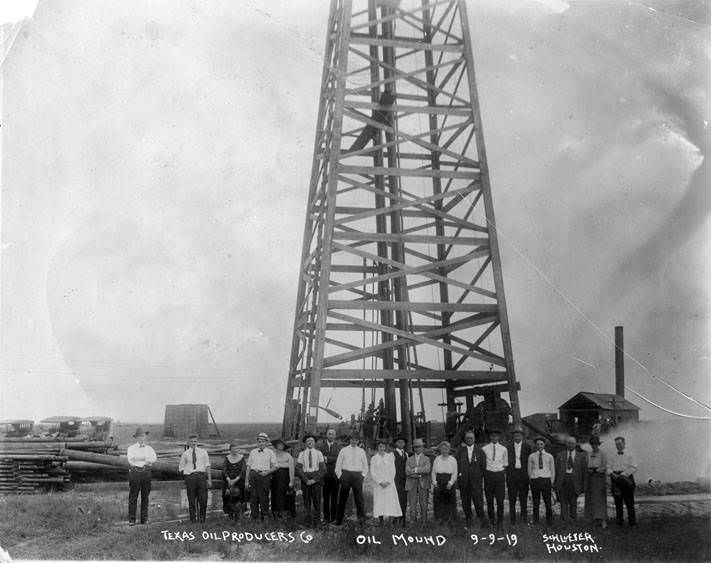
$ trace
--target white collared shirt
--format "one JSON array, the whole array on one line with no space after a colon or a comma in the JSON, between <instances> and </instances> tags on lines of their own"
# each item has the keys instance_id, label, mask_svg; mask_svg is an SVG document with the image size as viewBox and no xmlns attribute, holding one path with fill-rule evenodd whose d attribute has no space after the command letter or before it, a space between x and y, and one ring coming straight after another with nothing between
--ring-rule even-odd
<instances>
[{"instance_id":1,"label":"white collared shirt","mask_svg":"<svg viewBox=\"0 0 711 563\"><path fill-rule=\"evenodd\" d=\"M186 476L196 472L207 472L210 467L210 461L207 451L197 446L194 451L195 453L195 458L193 461L193 449L189 448L182 453L180 460L178 470Z\"/></svg>"},{"instance_id":2,"label":"white collared shirt","mask_svg":"<svg viewBox=\"0 0 711 563\"><path fill-rule=\"evenodd\" d=\"M247 462L248 467L253 471L269 471L277 466L277 458L274 450L264 447L260 453L259 447L251 450Z\"/></svg>"},{"instance_id":3,"label":"white collared shirt","mask_svg":"<svg viewBox=\"0 0 711 563\"><path fill-rule=\"evenodd\" d=\"M521 457L521 450L523 442L520 443L514 442L515 464L514 468L518 469L522 468L520 459Z\"/></svg>"},{"instance_id":4,"label":"white collared shirt","mask_svg":"<svg viewBox=\"0 0 711 563\"><path fill-rule=\"evenodd\" d=\"M147 463L151 464L156 462L157 456L152 447L144 444L135 443L128 447L127 452L127 458L129 465L140 468L145 466Z\"/></svg>"},{"instance_id":5,"label":"white collared shirt","mask_svg":"<svg viewBox=\"0 0 711 563\"><path fill-rule=\"evenodd\" d=\"M575 450L569 451L571 450L566 450L565 457L565 473L568 474L572 474L574 471L574 465L576 456L576 452ZM568 467L568 459L570 454L572 454L572 457L573 467Z\"/></svg>"},{"instance_id":6,"label":"white collared shirt","mask_svg":"<svg viewBox=\"0 0 711 563\"><path fill-rule=\"evenodd\" d=\"M486 471L498 472L503 471L508 465L508 455L507 448L499 443L495 444L492 442L482 448L486 457Z\"/></svg>"},{"instance_id":7,"label":"white collared shirt","mask_svg":"<svg viewBox=\"0 0 711 563\"><path fill-rule=\"evenodd\" d=\"M365 451L361 448L357 446L350 446L350 445L341 449L336 462L335 473L339 479L344 470L356 472L361 472L364 478L367 474L369 469Z\"/></svg>"},{"instance_id":8,"label":"white collared shirt","mask_svg":"<svg viewBox=\"0 0 711 563\"><path fill-rule=\"evenodd\" d=\"M301 465L305 473L310 473L319 471L319 463L325 463L325 459L322 453L315 448L307 448L298 454L297 463ZM311 463L308 462L310 458Z\"/></svg>"},{"instance_id":9,"label":"white collared shirt","mask_svg":"<svg viewBox=\"0 0 711 563\"><path fill-rule=\"evenodd\" d=\"M545 451L535 451L529 455L528 462L528 471L530 479L543 478L549 478L552 483L555 479L555 464L553 456L549 453ZM542 462L542 468L540 467L541 463L538 461Z\"/></svg>"},{"instance_id":10,"label":"white collared shirt","mask_svg":"<svg viewBox=\"0 0 711 563\"><path fill-rule=\"evenodd\" d=\"M624 450L621 456L618 451L608 456L608 474L614 472L621 471L623 475L628 476L632 475L637 469L637 463L634 454L626 450Z\"/></svg>"},{"instance_id":11,"label":"white collared shirt","mask_svg":"<svg viewBox=\"0 0 711 563\"><path fill-rule=\"evenodd\" d=\"M468 461L471 463L473 455L475 444L470 445L472 446L467 445Z\"/></svg>"}]
</instances>

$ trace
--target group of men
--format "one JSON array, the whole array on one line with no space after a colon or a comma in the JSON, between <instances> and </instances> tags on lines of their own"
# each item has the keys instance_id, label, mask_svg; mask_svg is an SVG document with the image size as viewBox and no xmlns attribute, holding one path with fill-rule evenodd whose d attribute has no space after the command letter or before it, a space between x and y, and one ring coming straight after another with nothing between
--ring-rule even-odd
<instances>
[{"instance_id":1,"label":"group of men","mask_svg":"<svg viewBox=\"0 0 711 563\"><path fill-rule=\"evenodd\" d=\"M453 455L462 508L467 526L472 524L473 510L483 526L502 527L505 494L508 489L510 523L516 524L518 502L520 522L528 522L527 501L530 488L533 505L532 522L538 524L541 499L545 507L546 522L553 522L552 493L558 494L563 521L577 519L577 499L586 490L588 470L586 453L578 448L575 437L566 439L566 449L554 457L545 450L546 442L542 437L535 438L533 450L525 441L523 431L517 427L512 433L512 441L506 445L501 444L502 433L498 430L490 430L488 443L481 447L476 444L474 432L466 432L463 443ZM304 447L297 456L295 474L300 479L307 524L316 526L322 522L339 526L344 522L346 504L352 491L358 521L364 521L363 484L369 470L367 452L360 446L361 436L355 432L349 435L349 445L338 444L335 429L329 429L321 442L309 433L303 439ZM406 451L407 441L399 436L394 442L392 451L395 462L395 485L402 514L400 521L427 523L429 494L435 487L432 461L424 452L424 442L419 437L412 442L412 454ZM208 489L213 486L208 452L198 446L198 436L189 437L188 447L181 456L178 469L185 481L191 521L205 522ZM128 447L129 477L129 524L136 524L137 497L141 495L140 524L147 522L151 475L149 470L156 459L155 451L145 443L147 433L139 428L134 435L138 442ZM635 525L634 496L634 474L636 467L634 456L625 450L625 439L617 436L615 443L617 451L604 470L611 478L618 523L622 524L623 506L627 508L629 525ZM260 433L260 447L251 452L247 462L247 475L251 476L252 500L259 504L270 491L265 478L273 468L273 451L265 447L269 439ZM262 458L267 459L268 468L260 466ZM252 516L260 512L253 507ZM484 498L488 509L484 514Z\"/></svg>"}]
</instances>

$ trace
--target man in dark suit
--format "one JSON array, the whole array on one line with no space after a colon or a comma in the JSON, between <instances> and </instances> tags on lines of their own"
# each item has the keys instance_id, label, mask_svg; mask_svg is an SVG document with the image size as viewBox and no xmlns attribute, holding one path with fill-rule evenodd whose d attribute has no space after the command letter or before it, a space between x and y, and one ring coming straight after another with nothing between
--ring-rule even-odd
<instances>
[{"instance_id":1,"label":"man in dark suit","mask_svg":"<svg viewBox=\"0 0 711 563\"><path fill-rule=\"evenodd\" d=\"M555 479L555 488L558 493L561 505L561 518L565 521L575 520L577 516L577 497L585 491L587 475L587 454L582 451L576 451L577 439L571 436L566 439L566 449L558 454L556 458Z\"/></svg>"},{"instance_id":2,"label":"man in dark suit","mask_svg":"<svg viewBox=\"0 0 711 563\"><path fill-rule=\"evenodd\" d=\"M476 515L480 520L483 526L486 522L484 517L482 484L486 463L486 458L483 451L475 444L475 435L473 431L467 431L464 438L465 444L459 449L456 460L459 473L458 478L461 500L467 527L471 525L472 512L471 507L473 501Z\"/></svg>"},{"instance_id":3,"label":"man in dark suit","mask_svg":"<svg viewBox=\"0 0 711 563\"><path fill-rule=\"evenodd\" d=\"M506 471L508 493L509 497L510 517L511 524L515 524L516 520L516 501L519 500L521 512L521 519L523 523L527 523L527 499L529 486L528 461L531 451L531 447L523 441L524 433L521 427L515 427L512 433L513 441L508 447L508 465Z\"/></svg>"},{"instance_id":4,"label":"man in dark suit","mask_svg":"<svg viewBox=\"0 0 711 563\"><path fill-rule=\"evenodd\" d=\"M406 463L409 455L405 452L406 440L400 436L395 441L394 457L395 463L395 477L394 481L402 514L401 521L404 525L406 518L407 497L406 484L407 477L406 472Z\"/></svg>"},{"instance_id":5,"label":"man in dark suit","mask_svg":"<svg viewBox=\"0 0 711 563\"><path fill-rule=\"evenodd\" d=\"M336 437L336 433L335 429L328 429L326 435L326 439L319 444L317 449L322 453L325 459L326 472L322 481L323 508L324 522L330 523L335 520L337 511L339 492L339 481L335 473L335 467L339 452L342 446L335 441Z\"/></svg>"}]
</instances>

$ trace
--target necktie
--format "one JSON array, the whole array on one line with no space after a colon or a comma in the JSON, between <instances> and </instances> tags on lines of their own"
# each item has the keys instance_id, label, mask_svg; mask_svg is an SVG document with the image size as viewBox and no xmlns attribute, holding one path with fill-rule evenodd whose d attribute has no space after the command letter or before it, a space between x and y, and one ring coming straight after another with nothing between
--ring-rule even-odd
<instances>
[{"instance_id":1,"label":"necktie","mask_svg":"<svg viewBox=\"0 0 711 563\"><path fill-rule=\"evenodd\" d=\"M192 455L193 469L196 469L196 464L197 458L195 449L193 447L192 451Z\"/></svg>"},{"instance_id":2,"label":"necktie","mask_svg":"<svg viewBox=\"0 0 711 563\"><path fill-rule=\"evenodd\" d=\"M312 471L313 469L312 457L312 453L311 449L309 449L308 454L308 459L309 471Z\"/></svg>"},{"instance_id":3,"label":"necktie","mask_svg":"<svg viewBox=\"0 0 711 563\"><path fill-rule=\"evenodd\" d=\"M543 463L542 452L539 452L539 461L538 465L539 469L543 469Z\"/></svg>"},{"instance_id":4,"label":"necktie","mask_svg":"<svg viewBox=\"0 0 711 563\"><path fill-rule=\"evenodd\" d=\"M569 451L568 455L567 464L567 469L572 469L573 467L573 463L572 452Z\"/></svg>"},{"instance_id":5,"label":"necktie","mask_svg":"<svg viewBox=\"0 0 711 563\"><path fill-rule=\"evenodd\" d=\"M495 459L495 444L493 444L492 449L493 454L492 455L492 461L496 460Z\"/></svg>"},{"instance_id":6,"label":"necktie","mask_svg":"<svg viewBox=\"0 0 711 563\"><path fill-rule=\"evenodd\" d=\"M142 444L138 446L140 447L138 448L143 448L146 446Z\"/></svg>"}]
</instances>

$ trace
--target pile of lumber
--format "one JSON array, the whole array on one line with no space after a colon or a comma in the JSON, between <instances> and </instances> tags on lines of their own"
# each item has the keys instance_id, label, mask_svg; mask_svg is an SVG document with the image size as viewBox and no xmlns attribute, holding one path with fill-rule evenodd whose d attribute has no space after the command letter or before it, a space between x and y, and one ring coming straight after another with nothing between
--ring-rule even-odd
<instances>
[{"instance_id":1,"label":"pile of lumber","mask_svg":"<svg viewBox=\"0 0 711 563\"><path fill-rule=\"evenodd\" d=\"M73 448L84 451L105 452L111 449L110 445L102 442L79 440L59 440L48 438L2 438L0 442L0 494L29 494L51 490L62 490L70 484L71 477L66 465L68 458L64 453L69 441Z\"/></svg>"}]
</instances>

